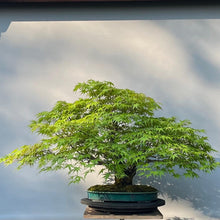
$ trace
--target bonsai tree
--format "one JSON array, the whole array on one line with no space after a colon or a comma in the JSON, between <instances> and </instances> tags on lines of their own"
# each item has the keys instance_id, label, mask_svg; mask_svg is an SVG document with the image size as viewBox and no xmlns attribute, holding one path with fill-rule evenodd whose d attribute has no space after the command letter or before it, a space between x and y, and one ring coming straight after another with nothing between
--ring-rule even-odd
<instances>
[{"instance_id":1,"label":"bonsai tree","mask_svg":"<svg viewBox=\"0 0 220 220\"><path fill-rule=\"evenodd\" d=\"M50 171L64 169L68 169L68 173L70 178L70 183L78 182L85 178L88 174L94 171L96 166L101 165L102 167L99 174L103 175L106 180L112 177L114 178L114 185L121 186L132 185L133 177L137 174L147 177L152 176L161 176L168 173L176 177L183 175L186 177L198 177L198 171L210 172L220 164L210 154L215 151L210 145L207 138L204 134L204 130L195 129L191 127L191 122L188 120L177 121L176 117L155 117L154 112L161 109L161 105L151 98L128 89L121 89L117 88L110 82L105 81L103 82L90 80L84 83L80 83L75 86L74 91L80 91L83 96L71 104L64 101L58 101L51 111L45 111L37 114L36 119L30 122L30 127L32 131L42 135L42 139L38 143L31 145L25 145L2 158L0 162L8 165L14 162L18 162L18 168L28 165L32 165L37 164L40 171ZM177 167L181 168L181 173L179 173Z\"/></svg>"}]
</instances>

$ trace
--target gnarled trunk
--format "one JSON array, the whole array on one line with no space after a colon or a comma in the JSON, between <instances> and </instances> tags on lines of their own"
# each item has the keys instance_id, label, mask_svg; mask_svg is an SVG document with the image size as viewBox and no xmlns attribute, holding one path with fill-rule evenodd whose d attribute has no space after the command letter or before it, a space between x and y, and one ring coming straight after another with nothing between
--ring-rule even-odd
<instances>
[{"instance_id":1,"label":"gnarled trunk","mask_svg":"<svg viewBox=\"0 0 220 220\"><path fill-rule=\"evenodd\" d=\"M122 178L119 178L115 177L115 183L113 184L118 185L124 186L128 185L132 185L133 183L133 177L135 176L137 168L135 167L137 166L134 166L130 167L127 169L125 171L126 176Z\"/></svg>"}]
</instances>

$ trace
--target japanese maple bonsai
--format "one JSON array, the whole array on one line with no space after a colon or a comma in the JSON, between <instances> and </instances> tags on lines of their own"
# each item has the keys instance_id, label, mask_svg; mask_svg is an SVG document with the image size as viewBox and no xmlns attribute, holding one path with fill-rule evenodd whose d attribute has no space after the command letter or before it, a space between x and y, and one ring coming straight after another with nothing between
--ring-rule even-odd
<instances>
[{"instance_id":1,"label":"japanese maple bonsai","mask_svg":"<svg viewBox=\"0 0 220 220\"><path fill-rule=\"evenodd\" d=\"M64 169L68 169L68 173L70 178L70 183L80 182L90 173L95 171L95 166L102 165L100 173L107 180L113 178L115 182L111 185L96 186L89 189L96 191L136 191L155 190L148 187L148 188L133 186L133 179L136 174L146 177L152 176L161 176L168 173L176 177L180 177L179 171L176 167L181 168L182 174L186 177L198 177L198 171L210 172L220 165L210 154L215 151L208 142L203 130L192 128L189 120L177 121L176 117L158 117L154 116L155 111L160 110L162 106L151 98L128 89L121 89L117 88L110 82L105 81L103 82L91 80L84 83L80 83L75 86L74 91L80 91L83 96L72 103L68 103L64 101L58 101L51 111L45 111L37 114L36 119L30 122L30 130L44 136L38 143L31 145L25 145L0 159L6 165L16 162L18 162L18 169L25 165L31 165L38 164L39 171L50 171Z\"/></svg>"}]
</instances>

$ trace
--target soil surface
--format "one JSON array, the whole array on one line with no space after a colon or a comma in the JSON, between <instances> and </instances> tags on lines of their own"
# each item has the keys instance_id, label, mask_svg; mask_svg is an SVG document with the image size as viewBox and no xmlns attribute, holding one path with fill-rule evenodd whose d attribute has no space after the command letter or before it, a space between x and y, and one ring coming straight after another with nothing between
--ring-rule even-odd
<instances>
[{"instance_id":1,"label":"soil surface","mask_svg":"<svg viewBox=\"0 0 220 220\"><path fill-rule=\"evenodd\" d=\"M123 186L115 185L111 184L113 185L96 185L92 186L87 190L90 191L107 192L155 192L158 190L150 186L144 185L129 185Z\"/></svg>"}]
</instances>

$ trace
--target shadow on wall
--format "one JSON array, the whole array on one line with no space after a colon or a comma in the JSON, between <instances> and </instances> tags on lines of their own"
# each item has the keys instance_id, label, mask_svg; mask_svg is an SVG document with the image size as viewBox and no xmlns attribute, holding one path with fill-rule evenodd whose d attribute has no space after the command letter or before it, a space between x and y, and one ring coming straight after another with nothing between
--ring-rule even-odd
<instances>
[{"instance_id":1,"label":"shadow on wall","mask_svg":"<svg viewBox=\"0 0 220 220\"><path fill-rule=\"evenodd\" d=\"M84 190L81 185L72 185L67 187L66 179L60 174L55 173L39 174L33 167L31 168L27 167L17 172L13 164L11 167L6 169L0 166L0 190L1 194L0 205L0 219L27 219L31 220L38 219L66 219L81 219L84 209L84 207L80 204L80 200L83 196Z\"/></svg>"},{"instance_id":2,"label":"shadow on wall","mask_svg":"<svg viewBox=\"0 0 220 220\"><path fill-rule=\"evenodd\" d=\"M6 32L11 22L5 18L5 19L1 17L0 22L0 37L1 39L1 34L4 32Z\"/></svg>"},{"instance_id":3,"label":"shadow on wall","mask_svg":"<svg viewBox=\"0 0 220 220\"><path fill-rule=\"evenodd\" d=\"M194 220L191 218L184 218L175 217L166 219L167 220Z\"/></svg>"},{"instance_id":4,"label":"shadow on wall","mask_svg":"<svg viewBox=\"0 0 220 220\"><path fill-rule=\"evenodd\" d=\"M147 180L143 178L139 177L135 177L135 182L141 184L147 184L153 186L159 190L162 196L167 196L172 200L176 200L183 199L192 203L192 207L197 210L200 211L207 216L216 218L220 218L220 211L219 207L220 201L220 169L218 169L211 174L207 174L201 173L200 178L196 179L191 179L182 177L177 179L169 175L160 178L158 177L151 177ZM168 220L188 220L188 218L180 218L176 217ZM220 159L217 160L220 161Z\"/></svg>"},{"instance_id":5,"label":"shadow on wall","mask_svg":"<svg viewBox=\"0 0 220 220\"><path fill-rule=\"evenodd\" d=\"M159 4L155 5L145 2L130 2L130 4L126 3L126 8L124 3L113 2L106 5L104 5L101 3L82 5L78 4L71 8L70 5L54 5L50 7L40 7L40 5L37 7L22 7L22 6L18 8L15 6L4 7L0 8L0 36L1 32L5 32L9 26L11 22L28 21L91 21L116 20L169 20L196 19L220 19L219 12L220 8L218 3L216 6L216 1L213 5L210 1L208 8L207 5L197 4L194 5L183 2L176 5L176 3L167 5ZM57 13L57 9L59 9L59 13ZM210 7L212 11L210 14ZM134 8L134 3L135 5L135 11Z\"/></svg>"}]
</instances>

